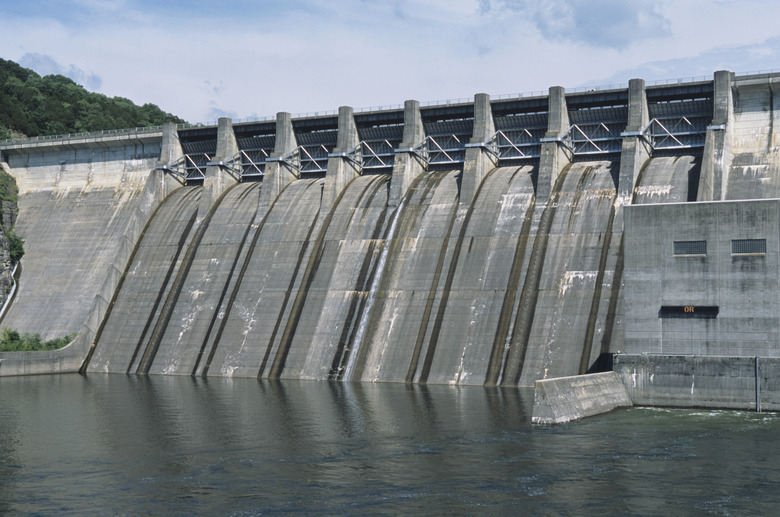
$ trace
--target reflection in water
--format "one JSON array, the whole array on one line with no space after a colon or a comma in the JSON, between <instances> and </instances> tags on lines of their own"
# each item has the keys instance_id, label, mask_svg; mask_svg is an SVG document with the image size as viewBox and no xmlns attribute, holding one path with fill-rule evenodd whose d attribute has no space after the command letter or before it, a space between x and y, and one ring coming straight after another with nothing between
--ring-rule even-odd
<instances>
[{"instance_id":1,"label":"reflection in water","mask_svg":"<svg viewBox=\"0 0 780 517\"><path fill-rule=\"evenodd\" d=\"M140 514L183 513L250 515L284 512L307 514L465 514L714 514L768 513L777 502L780 459L775 443L780 421L777 415L735 412L633 409L556 427L533 427L529 424L532 394L529 390L415 385L211 379L107 375L0 378L0 513Z\"/></svg>"}]
</instances>

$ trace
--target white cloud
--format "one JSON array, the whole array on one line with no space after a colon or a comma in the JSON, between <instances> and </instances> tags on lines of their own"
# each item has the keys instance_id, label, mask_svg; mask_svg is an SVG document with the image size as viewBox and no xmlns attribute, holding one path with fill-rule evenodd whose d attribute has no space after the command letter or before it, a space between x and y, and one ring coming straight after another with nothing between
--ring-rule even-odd
<instances>
[{"instance_id":1,"label":"white cloud","mask_svg":"<svg viewBox=\"0 0 780 517\"><path fill-rule=\"evenodd\" d=\"M668 37L670 21L658 11L658 3L639 0L504 0L481 0L480 7L482 12L496 11L506 13L518 13L531 20L543 38L555 42L569 42L587 45L596 48L623 49L644 40Z\"/></svg>"},{"instance_id":2,"label":"white cloud","mask_svg":"<svg viewBox=\"0 0 780 517\"><path fill-rule=\"evenodd\" d=\"M570 0L342 0L227 0L217 3L210 0L68 0L45 3L49 11L29 2L0 9L5 35L0 41L0 56L18 61L25 55L39 55L39 68L47 59L53 73L71 74L77 82L88 82L105 95L127 97L139 104L151 102L192 122L211 121L220 116L273 116L277 111L302 112L335 110L342 105L359 107L402 104L405 99L430 100L468 97L478 92L500 94L544 90L554 85L570 87L626 81L633 76L648 80L707 75L720 68L735 70L780 68L777 52L780 29L780 13L769 0L704 1Z\"/></svg>"},{"instance_id":3,"label":"white cloud","mask_svg":"<svg viewBox=\"0 0 780 517\"><path fill-rule=\"evenodd\" d=\"M26 53L19 60L19 64L35 71L40 75L61 75L69 78L78 84L84 86L87 90L96 91L100 89L102 84L102 80L98 75L91 73L85 71L75 65L71 64L67 67L63 66L50 56L37 53Z\"/></svg>"}]
</instances>

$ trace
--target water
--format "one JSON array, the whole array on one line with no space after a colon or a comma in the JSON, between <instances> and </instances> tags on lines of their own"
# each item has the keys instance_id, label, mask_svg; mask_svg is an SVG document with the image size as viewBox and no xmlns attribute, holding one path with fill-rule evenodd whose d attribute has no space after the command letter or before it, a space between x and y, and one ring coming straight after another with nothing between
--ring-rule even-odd
<instances>
[{"instance_id":1,"label":"water","mask_svg":"<svg viewBox=\"0 0 780 517\"><path fill-rule=\"evenodd\" d=\"M780 416L773 414L690 410L630 409L559 426L530 426L532 392L524 389L305 382L149 377L93 374L0 379L0 513L52 515L160 514L259 515L396 515L401 514L456 515L773 515L780 498Z\"/></svg>"},{"instance_id":2,"label":"water","mask_svg":"<svg viewBox=\"0 0 780 517\"><path fill-rule=\"evenodd\" d=\"M346 380L351 380L358 354L360 345L363 339L368 319L372 311L380 281L385 270L385 264L392 240L394 236L398 220L402 212L405 199L403 199L395 211L386 237L381 250L375 275L369 290L368 297L365 308L362 312L356 335L353 341L353 350L350 352L343 377Z\"/></svg>"}]
</instances>

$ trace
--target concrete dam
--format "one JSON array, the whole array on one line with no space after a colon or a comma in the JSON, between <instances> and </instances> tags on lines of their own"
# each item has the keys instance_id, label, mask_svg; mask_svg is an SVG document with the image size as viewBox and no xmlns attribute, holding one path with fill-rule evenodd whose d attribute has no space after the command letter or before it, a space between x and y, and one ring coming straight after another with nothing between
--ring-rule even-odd
<instances>
[{"instance_id":1,"label":"concrete dam","mask_svg":"<svg viewBox=\"0 0 780 517\"><path fill-rule=\"evenodd\" d=\"M681 282L646 270L639 251L662 253L666 242L647 227L672 227L685 216L640 218L643 205L698 207L739 200L780 198L773 89L780 79L772 74L740 76L720 71L713 78L653 85L636 78L625 88L570 92L553 86L548 95L492 99L480 93L472 101L426 105L408 100L403 107L360 111L345 106L333 113L236 123L222 118L216 126L177 126L0 142L4 168L16 178L20 192L17 231L27 242L16 294L3 316L2 325L51 337L79 331L74 343L60 351L0 354L0 376L72 371L147 374L479 385L530 386L537 380L600 371L652 350L662 356L673 349L650 341L669 338L663 306L703 306L693 288L676 300L642 299L646 282ZM711 337L700 342L693 355L727 356ZM717 320L675 320L677 325L731 321L724 305ZM775 344L760 350L761 355L778 355ZM778 255L777 234L766 253ZM779 310L765 324L777 324Z\"/></svg>"}]
</instances>

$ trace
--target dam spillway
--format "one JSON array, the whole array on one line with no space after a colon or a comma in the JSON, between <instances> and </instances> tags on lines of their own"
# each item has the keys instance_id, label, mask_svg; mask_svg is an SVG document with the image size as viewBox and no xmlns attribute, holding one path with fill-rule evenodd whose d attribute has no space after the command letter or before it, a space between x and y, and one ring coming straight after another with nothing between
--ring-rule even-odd
<instances>
[{"instance_id":1,"label":"dam spillway","mask_svg":"<svg viewBox=\"0 0 780 517\"><path fill-rule=\"evenodd\" d=\"M773 138L763 133L751 140L751 125L767 126L774 114L770 87L752 77L741 82L728 73L728 93L715 80L650 87L635 79L628 89L573 93L554 87L549 96L496 100L478 94L473 103L424 107L411 100L401 109L361 113L343 107L337 115L294 119L283 112L273 121L237 124L222 118L217 127L167 128L107 144L109 150L96 159L93 142L49 142L27 148L10 144L1 149L21 188L19 230L31 246L24 260L20 291L2 323L47 335L70 333L78 320L83 326L65 367L90 372L449 384L528 386L538 379L580 374L598 369L601 358L626 349L624 212L627 206L775 196ZM721 95L737 106L724 125L717 124ZM57 315L51 322L34 320L34 303ZM55 265L68 281L60 285L52 281ZM88 272L75 265L95 254ZM42 214L56 213L57 227ZM743 92L733 102L731 88ZM5 358L0 374L13 362Z\"/></svg>"},{"instance_id":2,"label":"dam spillway","mask_svg":"<svg viewBox=\"0 0 780 517\"><path fill-rule=\"evenodd\" d=\"M596 288L616 198L612 162L588 162L567 167L553 190L552 204L534 232L532 167L499 167L490 171L471 206L459 207L458 170L439 171L419 176L397 208L388 207L390 174L368 175L354 179L328 213L319 218L324 179L295 180L282 191L252 232L261 186L255 182L230 186L207 218L194 225L203 187L181 187L161 204L144 232L87 362L87 372L142 373L373 381L483 384L487 382L516 384L546 374L569 374L582 363L590 367L602 350L586 346L585 338L599 317L590 314L602 293ZM535 298L524 306L522 296ZM527 328L515 328L519 318Z\"/></svg>"}]
</instances>

